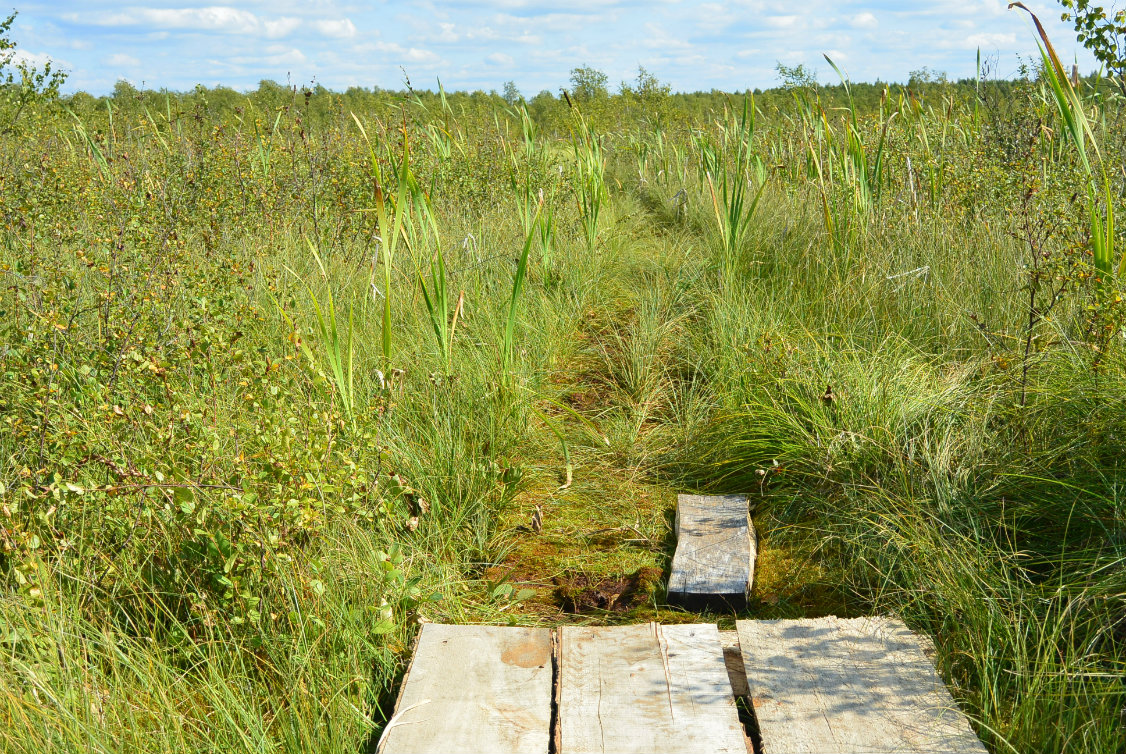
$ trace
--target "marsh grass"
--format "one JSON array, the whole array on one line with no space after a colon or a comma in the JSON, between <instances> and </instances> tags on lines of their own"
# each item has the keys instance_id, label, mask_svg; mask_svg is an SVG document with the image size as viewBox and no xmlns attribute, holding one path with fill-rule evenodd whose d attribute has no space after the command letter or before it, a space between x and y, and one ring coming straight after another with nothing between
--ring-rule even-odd
<instances>
[{"instance_id":1,"label":"marsh grass","mask_svg":"<svg viewBox=\"0 0 1126 754\"><path fill-rule=\"evenodd\" d=\"M579 111L575 110L571 139L574 158L573 169L573 186L577 199L580 219L588 252L594 252L599 230L599 220L604 205L608 199L608 191L605 178L606 162L601 137Z\"/></svg>"},{"instance_id":2,"label":"marsh grass","mask_svg":"<svg viewBox=\"0 0 1126 754\"><path fill-rule=\"evenodd\" d=\"M354 751L370 749L386 720L420 620L543 624L561 621L550 578L572 571L614 577L667 563L676 490L751 492L763 530L764 578L746 618L891 611L936 640L938 666L992 751L1120 751L1126 542L1122 433L1126 374L1115 295L1067 297L1037 331L1026 381L1019 367L1028 290L1012 209L1017 187L998 120L1042 119L1064 133L1066 113L1024 81L1000 114L952 83L924 92L865 92L861 83L800 93L765 93L737 112L724 99L672 98L660 118L631 122L610 99L580 115L534 102L514 110L471 95L417 92L368 98L264 89L241 122L220 92L72 105L73 117L41 116L39 131L0 140L0 280L0 570L0 748L13 751ZM1045 205L1060 217L1059 250L1094 259L1087 206L1077 218L1068 197L1087 175L1072 137L1044 143ZM658 583L634 611L604 620L730 620L669 611ZM1099 135L1105 164L1121 159L1120 139ZM541 535L526 530L533 506L543 508Z\"/></svg>"},{"instance_id":3,"label":"marsh grass","mask_svg":"<svg viewBox=\"0 0 1126 754\"><path fill-rule=\"evenodd\" d=\"M310 362L319 370L322 365L327 366L328 374L344 413L354 430L356 402L354 372L354 325L353 306L349 304L346 330L342 331L334 295L330 286L326 294L326 304L323 308L312 287L307 281L303 282L316 319L316 327L310 331L316 336L320 346L320 355L314 352L306 340L297 335L297 325L281 306L279 309ZM327 272L320 255L311 242L307 242L309 250L315 261L322 280L327 280ZM292 274L297 275L291 270L287 270Z\"/></svg>"},{"instance_id":4,"label":"marsh grass","mask_svg":"<svg viewBox=\"0 0 1126 754\"><path fill-rule=\"evenodd\" d=\"M744 246L755 210L766 186L766 168L753 146L755 117L753 98L745 98L739 118L727 117L720 127L721 138L718 146L702 136L699 140L700 161L715 217L716 227L720 241L720 266L725 280L734 273L734 265Z\"/></svg>"},{"instance_id":5,"label":"marsh grass","mask_svg":"<svg viewBox=\"0 0 1126 754\"><path fill-rule=\"evenodd\" d=\"M683 452L670 452L668 469L682 484L720 491L755 490L762 514L788 523L772 534L780 547L809 548L808 531L816 532L818 560L853 593L858 612L891 611L936 637L940 666L986 742L996 751L1059 750L1112 750L1121 743L1121 727L1112 710L1123 702L1122 673L1126 666L1117 611L1123 600L1120 437L1107 433L1124 387L1120 377L1095 377L1083 352L1065 350L1044 355L1033 378L1027 407L1021 405L1020 378L980 351L972 325L942 316L963 269L950 250L931 276L896 290L880 271L911 266L910 241L903 236L882 256L888 237L868 232L854 253L857 260L846 279L814 272L776 286L769 253L762 268L767 279L748 282L742 294L716 296L707 310L710 323L695 346L703 376L694 392L713 409L683 417L690 424ZM1019 289L1012 266L976 267L975 288ZM785 269L802 269L815 252L786 246ZM986 299L960 301L967 310L983 309ZM918 318L919 307L938 316ZM813 228L816 209L805 207Z\"/></svg>"},{"instance_id":6,"label":"marsh grass","mask_svg":"<svg viewBox=\"0 0 1126 754\"><path fill-rule=\"evenodd\" d=\"M390 539L360 528L346 527L336 530L307 562L281 574L281 602L271 608L284 611L284 630L256 628L248 638L223 625L201 628L172 613L92 616L84 602L104 595L75 596L65 587L71 575L62 570L53 572L61 587L32 595L7 595L0 605L6 640L0 684L0 713L6 721L0 732L5 751L148 751L283 750L354 751L374 725L373 715L388 717L390 700L372 690L391 682L401 671L401 660L391 648L404 646L410 631L396 613L411 609L411 596L388 604L386 588L401 577L404 584L424 575L431 587L457 589L456 570L438 570L420 553L409 553L391 570Z\"/></svg>"}]
</instances>

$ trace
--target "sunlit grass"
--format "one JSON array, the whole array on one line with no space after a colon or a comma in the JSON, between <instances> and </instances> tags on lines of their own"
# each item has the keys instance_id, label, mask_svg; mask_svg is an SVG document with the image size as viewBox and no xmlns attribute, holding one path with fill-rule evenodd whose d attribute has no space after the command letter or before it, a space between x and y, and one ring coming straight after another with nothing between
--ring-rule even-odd
<instances>
[{"instance_id":1,"label":"sunlit grass","mask_svg":"<svg viewBox=\"0 0 1126 754\"><path fill-rule=\"evenodd\" d=\"M0 566L7 585L0 603L0 748L13 751L365 751L386 722L419 620L534 622L560 619L550 591L495 581L504 568L622 570L663 564L670 539L665 513L682 488L750 492L764 521L763 561L775 564L746 617L892 611L937 640L939 668L992 750L1105 752L1122 749L1124 557L1122 313L1113 227L1122 139L1091 135L1098 99L1077 99L1045 52L1044 89L1025 81L997 105L982 82L916 91L851 84L743 99L672 97L635 116L611 98L573 110L561 101L504 104L482 95L260 92L224 106L224 92L70 104L72 114L40 113L36 129L0 140ZM1059 303L1028 338L1027 270L1019 230L1024 171L1036 174L1035 221L1043 224ZM1013 150L1007 123L1045 123L1031 167ZM633 618L696 619L661 606L657 586ZM535 503L555 553L527 529ZM633 527L625 540L607 544L590 530Z\"/></svg>"}]
</instances>

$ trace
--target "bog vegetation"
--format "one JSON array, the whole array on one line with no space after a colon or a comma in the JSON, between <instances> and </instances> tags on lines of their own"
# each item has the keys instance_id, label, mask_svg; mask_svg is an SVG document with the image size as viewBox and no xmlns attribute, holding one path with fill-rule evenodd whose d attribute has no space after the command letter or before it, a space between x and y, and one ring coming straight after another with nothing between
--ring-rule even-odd
<instances>
[{"instance_id":1,"label":"bog vegetation","mask_svg":"<svg viewBox=\"0 0 1126 754\"><path fill-rule=\"evenodd\" d=\"M1071 79L1047 46L1018 81L913 79L910 85L818 84L799 75L772 92L673 94L645 72L613 96L594 70L580 68L568 96L352 90L342 93L265 83L249 95L216 88L177 94L118 86L112 96L31 97L0 135L0 743L3 751L362 751L378 740L420 620L522 622L562 618L531 607L551 586L495 579L491 567L537 533L522 526L538 503L544 527L576 500L600 507L599 486L614 478L619 503L637 486L753 493L765 548L814 564L824 584L784 584L751 605L754 617L799 616L829 609L814 597L831 590L837 611L894 613L935 639L939 668L992 751L1114 752L1126 747L1126 372L1122 208L1126 138L1123 97L1104 81ZM628 523L651 554L659 566L669 555L668 521L659 515ZM660 579L652 579L649 609L663 609Z\"/></svg>"}]
</instances>

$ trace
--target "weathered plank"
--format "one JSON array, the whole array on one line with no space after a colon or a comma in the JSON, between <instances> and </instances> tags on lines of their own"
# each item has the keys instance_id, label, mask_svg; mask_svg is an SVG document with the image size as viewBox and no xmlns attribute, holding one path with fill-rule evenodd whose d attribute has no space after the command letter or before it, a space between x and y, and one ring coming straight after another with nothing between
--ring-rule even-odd
<instances>
[{"instance_id":1,"label":"weathered plank","mask_svg":"<svg viewBox=\"0 0 1126 754\"><path fill-rule=\"evenodd\" d=\"M473 752L530 752L548 754L550 738L553 684L552 637L549 629L509 627L424 624L396 709L378 749L381 754Z\"/></svg>"},{"instance_id":2,"label":"weathered plank","mask_svg":"<svg viewBox=\"0 0 1126 754\"><path fill-rule=\"evenodd\" d=\"M744 697L749 696L749 689L737 633L734 629L724 631L718 631L723 651L726 668L731 685L733 694L737 697Z\"/></svg>"},{"instance_id":3,"label":"weathered plank","mask_svg":"<svg viewBox=\"0 0 1126 754\"><path fill-rule=\"evenodd\" d=\"M736 622L751 698L765 754L787 754L811 752L925 754L985 754L985 750L924 653L924 643L900 621L889 618L838 619L831 617L812 620L742 621Z\"/></svg>"},{"instance_id":4,"label":"weathered plank","mask_svg":"<svg viewBox=\"0 0 1126 754\"><path fill-rule=\"evenodd\" d=\"M655 752L705 754L710 752L744 754L748 751L724 663L722 648L715 624L663 626L650 624L612 627L562 627L559 632L559 754Z\"/></svg>"},{"instance_id":5,"label":"weathered plank","mask_svg":"<svg viewBox=\"0 0 1126 754\"><path fill-rule=\"evenodd\" d=\"M668 590L668 600L692 608L722 603L737 609L744 606L752 588L754 562L756 554L756 535L749 515L747 498L743 495L706 496L680 494L678 498L676 521L677 547L673 558Z\"/></svg>"}]
</instances>

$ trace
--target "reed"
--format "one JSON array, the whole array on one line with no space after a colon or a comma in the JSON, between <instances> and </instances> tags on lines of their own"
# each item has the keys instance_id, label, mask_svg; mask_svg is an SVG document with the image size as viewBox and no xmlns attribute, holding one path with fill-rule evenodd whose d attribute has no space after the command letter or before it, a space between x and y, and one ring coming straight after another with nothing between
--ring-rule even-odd
<instances>
[{"instance_id":1,"label":"reed","mask_svg":"<svg viewBox=\"0 0 1126 754\"><path fill-rule=\"evenodd\" d=\"M511 291L507 304L501 351L501 371L502 381L507 385L511 385L514 347L516 340L516 331L520 305L528 270L531 251L538 233L537 228L540 218L542 207L542 200L536 206L530 227L526 228L522 248L513 274Z\"/></svg>"},{"instance_id":2,"label":"reed","mask_svg":"<svg viewBox=\"0 0 1126 754\"><path fill-rule=\"evenodd\" d=\"M595 250L599 227L599 219L608 197L605 175L606 161L600 137L579 111L574 110L577 123L573 128L571 141L574 159L573 166L573 186L577 199L579 215L588 252Z\"/></svg>"},{"instance_id":3,"label":"reed","mask_svg":"<svg viewBox=\"0 0 1126 754\"><path fill-rule=\"evenodd\" d=\"M755 115L753 97L744 99L742 111L737 119L726 119L720 126L721 140L718 145L703 137L698 138L700 164L709 193L719 238L720 256L719 266L724 280L728 280L731 276L750 230L755 210L766 187L766 169L753 147Z\"/></svg>"},{"instance_id":4,"label":"reed","mask_svg":"<svg viewBox=\"0 0 1126 754\"><path fill-rule=\"evenodd\" d=\"M1019 1L1009 5L1025 10L1031 16L1040 39L1038 45L1044 74L1068 139L1074 146L1082 167L1085 180L1083 187L1087 198L1087 221L1095 268L1107 284L1122 276L1126 266L1126 254L1118 254L1115 249L1114 197L1110 177L1090 124L1083 102L1076 92L1039 19ZM1088 143L1095 156L1094 162L1090 158L1087 147Z\"/></svg>"},{"instance_id":5,"label":"reed","mask_svg":"<svg viewBox=\"0 0 1126 754\"><path fill-rule=\"evenodd\" d=\"M379 231L377 256L372 263L372 278L369 282L373 298L381 298L383 303L381 342L384 364L389 370L393 354L393 327L392 294L395 257L410 209L411 180L409 139L404 135L402 155L394 172L394 185L389 187L385 181L383 168L375 147L358 117L352 112L352 117L358 128L368 151L373 182L374 206ZM382 268L383 288L381 292L374 283L377 265ZM394 157L388 144L388 161L394 166Z\"/></svg>"},{"instance_id":6,"label":"reed","mask_svg":"<svg viewBox=\"0 0 1126 754\"><path fill-rule=\"evenodd\" d=\"M335 388L335 393L352 429L356 429L356 396L354 376L355 349L354 344L354 309L351 303L348 308L347 329L342 329L331 284L327 286L323 307L311 284L291 269L287 268L291 274L302 282L315 315L315 327L312 331L320 346L319 353L313 351L307 340L295 334L296 340L310 362ZM328 284L329 277L320 253L312 242L306 239L307 246L317 266L321 280ZM297 324L279 303L278 307L293 333L299 332Z\"/></svg>"}]
</instances>

